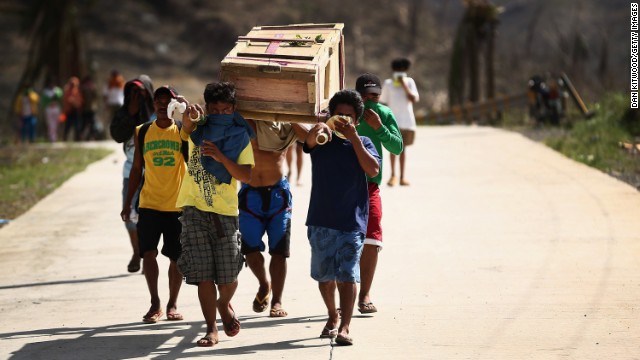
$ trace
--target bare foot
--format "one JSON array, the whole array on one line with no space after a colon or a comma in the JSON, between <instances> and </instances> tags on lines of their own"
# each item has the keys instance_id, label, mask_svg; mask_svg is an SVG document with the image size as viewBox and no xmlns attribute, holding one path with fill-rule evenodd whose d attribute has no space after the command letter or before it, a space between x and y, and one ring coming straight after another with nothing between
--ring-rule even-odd
<instances>
[{"instance_id":1,"label":"bare foot","mask_svg":"<svg viewBox=\"0 0 640 360\"><path fill-rule=\"evenodd\" d=\"M196 345L200 347L211 347L215 345L219 342L217 331L215 332L207 332L207 334L196 342Z\"/></svg>"}]
</instances>

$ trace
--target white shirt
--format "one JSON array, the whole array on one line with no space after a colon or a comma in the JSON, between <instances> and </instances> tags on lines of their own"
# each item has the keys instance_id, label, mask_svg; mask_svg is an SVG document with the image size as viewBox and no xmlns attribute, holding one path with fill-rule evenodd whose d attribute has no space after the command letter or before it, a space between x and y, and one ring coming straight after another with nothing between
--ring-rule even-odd
<instances>
[{"instance_id":1,"label":"white shirt","mask_svg":"<svg viewBox=\"0 0 640 360\"><path fill-rule=\"evenodd\" d=\"M396 83L391 79L386 79L382 88L382 93L380 98L380 102L387 105L392 111L396 119L399 129L416 130L416 122L413 108L413 104L408 98L403 87L400 83ZM414 80L409 77L403 77L409 89L415 97L416 103L419 99L419 94Z\"/></svg>"}]
</instances>

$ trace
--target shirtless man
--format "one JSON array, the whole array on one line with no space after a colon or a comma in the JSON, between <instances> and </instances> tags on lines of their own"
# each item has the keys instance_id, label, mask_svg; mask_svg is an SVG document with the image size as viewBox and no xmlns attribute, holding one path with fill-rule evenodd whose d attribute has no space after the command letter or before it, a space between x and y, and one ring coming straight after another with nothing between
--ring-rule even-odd
<instances>
[{"instance_id":1,"label":"shirtless man","mask_svg":"<svg viewBox=\"0 0 640 360\"><path fill-rule=\"evenodd\" d=\"M282 296L287 269L286 260L290 253L291 216L292 204L289 181L284 175L283 165L286 159L286 148L295 142L296 137L301 140L306 138L309 130L304 126L296 123L286 124L276 124L260 121L249 121L258 135L252 142L255 162L250 183L243 183L239 192L239 213L240 231L242 235L242 251L246 258L246 262L259 282L259 289L253 302L253 310L258 313L266 310L271 296L269 317L285 317L289 314L282 308ZM265 260L262 253L266 248L262 238L266 231L271 259L269 266L270 283L265 270ZM279 134L275 135L271 130L277 125ZM260 127L269 129L261 132ZM265 146L268 140L270 146Z\"/></svg>"}]
</instances>

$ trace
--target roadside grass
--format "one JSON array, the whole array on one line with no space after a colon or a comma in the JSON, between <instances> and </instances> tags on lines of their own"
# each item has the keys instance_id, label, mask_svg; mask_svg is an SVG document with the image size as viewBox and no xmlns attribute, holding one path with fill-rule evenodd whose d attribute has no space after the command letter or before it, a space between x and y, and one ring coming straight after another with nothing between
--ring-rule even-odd
<instances>
[{"instance_id":1,"label":"roadside grass","mask_svg":"<svg viewBox=\"0 0 640 360\"><path fill-rule=\"evenodd\" d=\"M640 134L640 114L629 107L629 96L617 93L605 96L600 103L595 104L596 115L591 119L574 122L570 129L564 133L546 138L544 142L550 147L573 159L598 169L632 185L636 188L640 188L640 156L637 151L630 151L621 147L622 143L634 143Z\"/></svg>"},{"instance_id":2,"label":"roadside grass","mask_svg":"<svg viewBox=\"0 0 640 360\"><path fill-rule=\"evenodd\" d=\"M25 145L19 146L0 146L0 205L0 220L12 220L25 212L40 200L46 196L75 174L82 171L90 164L107 156L112 150L101 148L93 148L70 146L62 147L37 144L29 146Z\"/></svg>"},{"instance_id":3,"label":"roadside grass","mask_svg":"<svg viewBox=\"0 0 640 360\"><path fill-rule=\"evenodd\" d=\"M618 93L609 93L602 97L601 101L588 107L595 110L595 115L589 119L585 119L574 106L570 107L568 113L559 126L550 126L536 127L534 121L528 118L523 109L517 109L505 113L499 126L509 130L519 132L531 139L545 144L551 148L574 160L598 169L631 185L640 190L640 152L623 148L622 143L629 143L640 142L640 112L629 107L630 99L628 94Z\"/></svg>"}]
</instances>

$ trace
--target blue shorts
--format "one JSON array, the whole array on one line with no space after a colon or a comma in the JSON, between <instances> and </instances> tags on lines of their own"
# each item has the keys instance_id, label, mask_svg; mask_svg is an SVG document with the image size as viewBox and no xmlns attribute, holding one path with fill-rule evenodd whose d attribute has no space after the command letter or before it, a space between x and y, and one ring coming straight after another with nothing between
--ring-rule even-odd
<instances>
[{"instance_id":1,"label":"blue shorts","mask_svg":"<svg viewBox=\"0 0 640 360\"><path fill-rule=\"evenodd\" d=\"M292 200L288 179L284 178L273 186L261 187L252 187L243 183L238 195L240 232L242 240L242 253L247 254L265 250L265 245L262 239L266 231L268 237L269 253L289 257L290 253L291 222Z\"/></svg>"},{"instance_id":2,"label":"blue shorts","mask_svg":"<svg viewBox=\"0 0 640 360\"><path fill-rule=\"evenodd\" d=\"M360 232L347 232L316 226L308 226L308 236L311 247L311 277L318 282L323 282L334 281L351 283L360 282L360 274L359 263L364 241L364 234Z\"/></svg>"}]
</instances>

